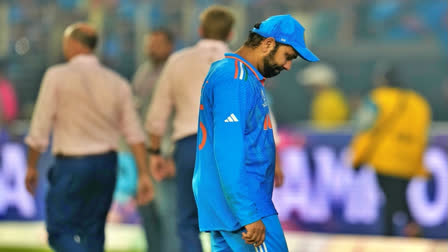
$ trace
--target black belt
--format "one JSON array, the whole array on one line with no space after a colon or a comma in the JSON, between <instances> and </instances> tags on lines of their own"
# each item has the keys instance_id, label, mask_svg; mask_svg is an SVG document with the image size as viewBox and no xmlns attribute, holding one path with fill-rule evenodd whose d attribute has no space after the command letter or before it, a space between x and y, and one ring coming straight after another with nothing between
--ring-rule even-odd
<instances>
[{"instance_id":1,"label":"black belt","mask_svg":"<svg viewBox=\"0 0 448 252\"><path fill-rule=\"evenodd\" d=\"M116 154L116 151L112 150L113 151L109 151L102 153L91 154L77 155L69 155L60 153L56 153L54 156L59 159L78 159L90 157L105 155L110 154Z\"/></svg>"}]
</instances>

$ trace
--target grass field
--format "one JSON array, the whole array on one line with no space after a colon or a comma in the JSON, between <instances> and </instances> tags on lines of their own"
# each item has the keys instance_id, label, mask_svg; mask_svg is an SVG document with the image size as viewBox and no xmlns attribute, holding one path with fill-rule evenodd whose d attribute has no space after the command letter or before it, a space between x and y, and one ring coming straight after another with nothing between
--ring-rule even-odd
<instances>
[{"instance_id":1,"label":"grass field","mask_svg":"<svg viewBox=\"0 0 448 252\"><path fill-rule=\"evenodd\" d=\"M13 247L15 248L9 247L1 247L0 245L0 252L52 252L52 250L51 249L37 248L27 248ZM144 252L144 250L106 250L106 252Z\"/></svg>"},{"instance_id":2,"label":"grass field","mask_svg":"<svg viewBox=\"0 0 448 252\"><path fill-rule=\"evenodd\" d=\"M43 222L2 222L0 225L0 252L51 252L51 251L47 244L47 235ZM145 249L145 245L144 236L140 226L134 225L122 225L108 224L106 230L106 252L143 252Z\"/></svg>"},{"instance_id":3,"label":"grass field","mask_svg":"<svg viewBox=\"0 0 448 252\"><path fill-rule=\"evenodd\" d=\"M343 252L352 251L375 252L429 252L448 252L448 240L412 239L400 237L389 238L378 236L336 235L289 231L285 233L286 238L290 252L297 252L301 251L314 252ZM0 223L0 252L53 252L48 248L45 228L43 222L31 223L16 222L14 223ZM136 225L124 225L108 224L106 228L106 252L145 252L145 247L144 236L140 227ZM204 233L201 237L204 248L204 252L210 252L210 245L209 236Z\"/></svg>"},{"instance_id":4,"label":"grass field","mask_svg":"<svg viewBox=\"0 0 448 252\"><path fill-rule=\"evenodd\" d=\"M49 252L53 251L47 246L47 236L44 224L43 222L0 222L0 252ZM146 252L145 240L142 228L138 225L110 224L106 224L106 240L105 244L106 252ZM209 235L204 233L200 235L204 248L204 252L210 251Z\"/></svg>"}]
</instances>

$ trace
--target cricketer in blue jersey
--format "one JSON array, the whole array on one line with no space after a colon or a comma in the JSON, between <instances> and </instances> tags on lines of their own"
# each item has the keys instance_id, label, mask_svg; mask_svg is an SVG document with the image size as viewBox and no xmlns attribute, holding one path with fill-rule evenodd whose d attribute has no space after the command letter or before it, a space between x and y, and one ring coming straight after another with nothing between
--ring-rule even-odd
<instances>
[{"instance_id":1,"label":"cricketer in blue jersey","mask_svg":"<svg viewBox=\"0 0 448 252\"><path fill-rule=\"evenodd\" d=\"M196 160L193 181L193 189L198 210L200 231L211 232L212 251L238 251L279 252L288 251L286 242L272 199L275 163L275 147L268 104L265 94L264 80L291 68L292 60L299 56L308 61L316 61L320 60L306 47L304 40L304 28L290 15L271 16L260 24L255 25L244 45L234 53L225 54L225 58L212 64L202 88L199 117Z\"/></svg>"}]
</instances>

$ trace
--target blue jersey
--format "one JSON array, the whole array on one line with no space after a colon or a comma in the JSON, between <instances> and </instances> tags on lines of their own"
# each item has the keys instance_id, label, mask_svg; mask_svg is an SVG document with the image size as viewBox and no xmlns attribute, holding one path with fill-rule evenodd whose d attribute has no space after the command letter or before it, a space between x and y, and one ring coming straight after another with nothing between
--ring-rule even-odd
<instances>
[{"instance_id":1,"label":"blue jersey","mask_svg":"<svg viewBox=\"0 0 448 252\"><path fill-rule=\"evenodd\" d=\"M205 80L202 88L199 118L196 160L193 178L193 190L198 210L200 231L233 231L267 216L277 214L272 199L275 164L275 147L268 105L263 84L265 79L250 63L236 54L226 54L226 58L213 63Z\"/></svg>"}]
</instances>

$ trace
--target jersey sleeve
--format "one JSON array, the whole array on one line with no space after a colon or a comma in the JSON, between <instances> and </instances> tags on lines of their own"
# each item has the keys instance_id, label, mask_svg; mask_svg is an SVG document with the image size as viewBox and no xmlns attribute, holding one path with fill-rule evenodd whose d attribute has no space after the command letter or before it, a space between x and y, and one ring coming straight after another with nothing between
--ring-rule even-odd
<instances>
[{"instance_id":1,"label":"jersey sleeve","mask_svg":"<svg viewBox=\"0 0 448 252\"><path fill-rule=\"evenodd\" d=\"M222 189L225 195L226 200L232 211L242 226L252 223L260 219L258 215L255 203L251 198L251 194L249 187L250 179L248 179L245 168L245 146L244 142L246 122L252 105L254 93L247 82L236 79L231 78L222 78L216 81L212 91L213 107L213 121L214 133L213 140L216 165L218 172Z\"/></svg>"}]
</instances>

